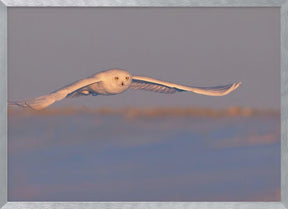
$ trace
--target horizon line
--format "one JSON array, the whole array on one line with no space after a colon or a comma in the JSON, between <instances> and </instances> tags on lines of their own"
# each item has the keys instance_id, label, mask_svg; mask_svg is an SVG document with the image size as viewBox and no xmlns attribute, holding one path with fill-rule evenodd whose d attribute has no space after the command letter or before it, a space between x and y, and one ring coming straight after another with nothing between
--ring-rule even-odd
<instances>
[{"instance_id":1,"label":"horizon line","mask_svg":"<svg viewBox=\"0 0 288 209\"><path fill-rule=\"evenodd\" d=\"M116 107L101 107L93 108L80 106L82 107L54 107L36 111L37 110L25 109L18 109L8 108L8 115L28 114L35 115L75 115L80 113L84 114L107 115L115 115L124 116L129 118L142 117L149 117L182 116L191 117L195 116L202 117L232 117L238 116L247 117L263 115L278 116L281 114L280 110L274 109L266 109L245 107L233 106L227 107L229 108L220 109L205 107L162 107L158 106L152 107L131 107L131 106L115 108Z\"/></svg>"}]
</instances>

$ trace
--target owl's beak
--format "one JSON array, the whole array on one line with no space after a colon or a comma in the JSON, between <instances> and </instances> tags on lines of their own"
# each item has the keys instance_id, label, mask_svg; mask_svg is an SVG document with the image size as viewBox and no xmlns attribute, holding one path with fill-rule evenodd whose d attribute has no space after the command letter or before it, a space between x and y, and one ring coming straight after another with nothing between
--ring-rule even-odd
<instances>
[{"instance_id":1,"label":"owl's beak","mask_svg":"<svg viewBox=\"0 0 288 209\"><path fill-rule=\"evenodd\" d=\"M124 86L124 82L122 82L121 85Z\"/></svg>"}]
</instances>

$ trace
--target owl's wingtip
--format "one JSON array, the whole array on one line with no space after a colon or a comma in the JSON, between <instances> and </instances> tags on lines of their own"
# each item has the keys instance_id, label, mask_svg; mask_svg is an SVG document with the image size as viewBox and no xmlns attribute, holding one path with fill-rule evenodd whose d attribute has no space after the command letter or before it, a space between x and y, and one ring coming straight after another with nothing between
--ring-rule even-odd
<instances>
[{"instance_id":1,"label":"owl's wingtip","mask_svg":"<svg viewBox=\"0 0 288 209\"><path fill-rule=\"evenodd\" d=\"M242 82L240 81L238 82L237 82L233 85L235 85L235 89L239 87L241 84L242 86Z\"/></svg>"}]
</instances>

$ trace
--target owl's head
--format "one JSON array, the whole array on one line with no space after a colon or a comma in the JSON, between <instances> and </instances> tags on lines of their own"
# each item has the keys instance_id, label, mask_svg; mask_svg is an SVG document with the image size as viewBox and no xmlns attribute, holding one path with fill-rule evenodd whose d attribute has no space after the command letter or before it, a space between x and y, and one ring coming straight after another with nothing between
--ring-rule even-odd
<instances>
[{"instance_id":1,"label":"owl's head","mask_svg":"<svg viewBox=\"0 0 288 209\"><path fill-rule=\"evenodd\" d=\"M104 81L104 87L107 92L111 94L115 94L120 93L128 89L132 81L132 77L130 73L124 70L120 69L112 69L104 72L103 71L103 75L104 75L102 80Z\"/></svg>"}]
</instances>

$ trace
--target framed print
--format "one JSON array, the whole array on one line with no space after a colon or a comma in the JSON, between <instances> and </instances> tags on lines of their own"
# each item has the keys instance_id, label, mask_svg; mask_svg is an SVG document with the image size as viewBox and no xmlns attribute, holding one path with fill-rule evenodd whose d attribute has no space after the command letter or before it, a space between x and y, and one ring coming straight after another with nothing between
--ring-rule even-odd
<instances>
[{"instance_id":1,"label":"framed print","mask_svg":"<svg viewBox=\"0 0 288 209\"><path fill-rule=\"evenodd\" d=\"M1 0L0 5L0 115L0 204L1 208L175 208L272 208L287 208L287 85L288 49L287 32L288 4L286 0L274 0L202 1L198 0L182 1L150 1L146 0L132 1L20 1Z\"/></svg>"}]
</instances>

